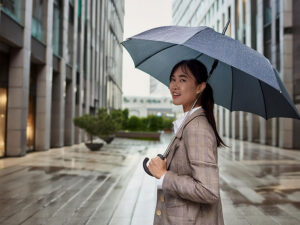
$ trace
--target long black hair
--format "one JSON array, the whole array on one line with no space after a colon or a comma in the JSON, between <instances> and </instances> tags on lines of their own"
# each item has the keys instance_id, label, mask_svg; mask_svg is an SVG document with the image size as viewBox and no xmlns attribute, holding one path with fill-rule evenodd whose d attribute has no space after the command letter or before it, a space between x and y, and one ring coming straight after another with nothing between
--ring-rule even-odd
<instances>
[{"instance_id":1,"label":"long black hair","mask_svg":"<svg viewBox=\"0 0 300 225\"><path fill-rule=\"evenodd\" d=\"M216 126L213 109L214 111L214 103L213 90L209 83L206 83L206 87L202 93L201 96L201 103L208 121L212 127L214 131L217 141L217 146L219 147L223 147L227 146L223 141L219 135ZM199 61L195 59L191 59L189 60L185 60L181 61L174 66L171 72L170 77L171 81L171 77L177 69L177 68L181 67L184 72L186 72L187 67L188 68L196 80L196 85L197 85L203 82L207 82L208 77L208 73L206 68L204 64Z\"/></svg>"}]
</instances>

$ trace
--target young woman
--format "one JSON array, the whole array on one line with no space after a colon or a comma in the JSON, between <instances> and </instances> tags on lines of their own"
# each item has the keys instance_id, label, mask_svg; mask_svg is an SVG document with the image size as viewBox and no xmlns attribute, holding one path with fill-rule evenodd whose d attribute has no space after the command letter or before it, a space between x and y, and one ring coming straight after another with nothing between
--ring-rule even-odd
<instances>
[{"instance_id":1,"label":"young woman","mask_svg":"<svg viewBox=\"0 0 300 225\"><path fill-rule=\"evenodd\" d=\"M193 59L182 61L175 65L171 72L169 88L175 105L182 105L184 113L184 117L179 119L174 122L174 131L179 130L174 141L170 146L170 152L165 160L161 160L160 157L153 158L150 162L148 167L150 171L158 180L157 201L154 220L154 224L161 225L224 225L223 218L219 186L219 177L217 153L217 147L226 146L220 137L217 131L213 111L214 103L212 87L207 83L208 73L206 67L199 61ZM188 117L184 119L190 110Z\"/></svg>"}]
</instances>

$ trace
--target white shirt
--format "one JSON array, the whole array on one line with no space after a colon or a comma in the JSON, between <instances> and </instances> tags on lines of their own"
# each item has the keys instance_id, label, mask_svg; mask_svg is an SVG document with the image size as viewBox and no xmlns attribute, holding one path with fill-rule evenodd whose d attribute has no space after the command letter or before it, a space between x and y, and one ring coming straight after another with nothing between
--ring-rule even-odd
<instances>
[{"instance_id":1,"label":"white shirt","mask_svg":"<svg viewBox=\"0 0 300 225\"><path fill-rule=\"evenodd\" d=\"M183 116L179 118L175 121L173 122L174 128L173 126L174 130L175 135L177 131L180 127L185 118L189 111L188 111L186 112L185 112ZM157 189L162 189L163 180L165 175L165 174L159 179L157 179ZM198 107L193 108L190 114L190 115L195 111L200 108L202 107L200 106Z\"/></svg>"}]
</instances>

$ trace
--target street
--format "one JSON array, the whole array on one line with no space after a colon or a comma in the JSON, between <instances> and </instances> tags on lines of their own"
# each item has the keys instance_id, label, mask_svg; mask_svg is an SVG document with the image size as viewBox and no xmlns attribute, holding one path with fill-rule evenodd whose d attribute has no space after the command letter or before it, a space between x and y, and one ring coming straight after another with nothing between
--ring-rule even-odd
<instances>
[{"instance_id":1,"label":"street","mask_svg":"<svg viewBox=\"0 0 300 225\"><path fill-rule=\"evenodd\" d=\"M15 224L69 224L73 224L148 225L152 224L156 197L156 181L142 170L142 160L146 155L152 157L164 151L171 138L171 134L162 134L161 141L147 141L116 138L111 144L105 146L98 152L90 152L83 144L40 152L34 152L20 158L6 158L0 160L0 190L2 194L0 198L0 206L1 210L0 223L8 225ZM300 151L283 150L278 148L234 140L224 139L231 148L219 149L219 159L221 194L225 224L230 225L285 224L300 224L299 214L300 210Z\"/></svg>"}]
</instances>

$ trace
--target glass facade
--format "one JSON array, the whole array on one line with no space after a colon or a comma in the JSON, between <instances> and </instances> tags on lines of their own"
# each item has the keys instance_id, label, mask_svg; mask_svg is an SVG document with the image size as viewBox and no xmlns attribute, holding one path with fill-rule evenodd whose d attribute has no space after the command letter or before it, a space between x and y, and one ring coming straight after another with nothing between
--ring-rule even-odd
<instances>
[{"instance_id":1,"label":"glass facade","mask_svg":"<svg viewBox=\"0 0 300 225\"><path fill-rule=\"evenodd\" d=\"M21 24L23 23L22 18L23 13L22 11L23 1L21 0L1 0L0 2L2 5L1 10L7 14L11 17L16 21Z\"/></svg>"},{"instance_id":2,"label":"glass facade","mask_svg":"<svg viewBox=\"0 0 300 225\"><path fill-rule=\"evenodd\" d=\"M263 3L264 14L263 18L264 34L264 54L271 62L271 53L272 55L271 46L271 31L272 13L271 4L271 0L264 0Z\"/></svg>"},{"instance_id":3,"label":"glass facade","mask_svg":"<svg viewBox=\"0 0 300 225\"><path fill-rule=\"evenodd\" d=\"M276 0L276 67L277 71L281 72L279 71L281 70L280 63L280 0Z\"/></svg>"},{"instance_id":4,"label":"glass facade","mask_svg":"<svg viewBox=\"0 0 300 225\"><path fill-rule=\"evenodd\" d=\"M35 131L35 99L33 95L30 95L29 99L28 114L27 120L26 137L27 147L27 151L31 151L34 150Z\"/></svg>"},{"instance_id":5,"label":"glass facade","mask_svg":"<svg viewBox=\"0 0 300 225\"><path fill-rule=\"evenodd\" d=\"M52 41L53 53L56 55L61 56L61 34L62 22L61 24L62 18L62 1L60 0L54 0L53 11L53 32Z\"/></svg>"},{"instance_id":6,"label":"glass facade","mask_svg":"<svg viewBox=\"0 0 300 225\"><path fill-rule=\"evenodd\" d=\"M32 17L32 30L31 28L32 36L34 37L41 41L43 41L43 0L33 0Z\"/></svg>"},{"instance_id":7,"label":"glass facade","mask_svg":"<svg viewBox=\"0 0 300 225\"><path fill-rule=\"evenodd\" d=\"M8 69L9 61L9 55L0 51L0 157L1 157L5 156L6 146L6 131L7 111L7 99L8 77L9 67Z\"/></svg>"},{"instance_id":8,"label":"glass facade","mask_svg":"<svg viewBox=\"0 0 300 225\"><path fill-rule=\"evenodd\" d=\"M67 57L67 62L70 64L74 63L73 62L73 38L72 34L74 33L74 6L72 1L70 1L69 4L69 11L68 22L69 20L68 29L68 34Z\"/></svg>"},{"instance_id":9,"label":"glass facade","mask_svg":"<svg viewBox=\"0 0 300 225\"><path fill-rule=\"evenodd\" d=\"M0 87L0 157L6 156L5 155L5 146L6 128L6 120L7 102L7 89L5 88Z\"/></svg>"}]
</instances>

